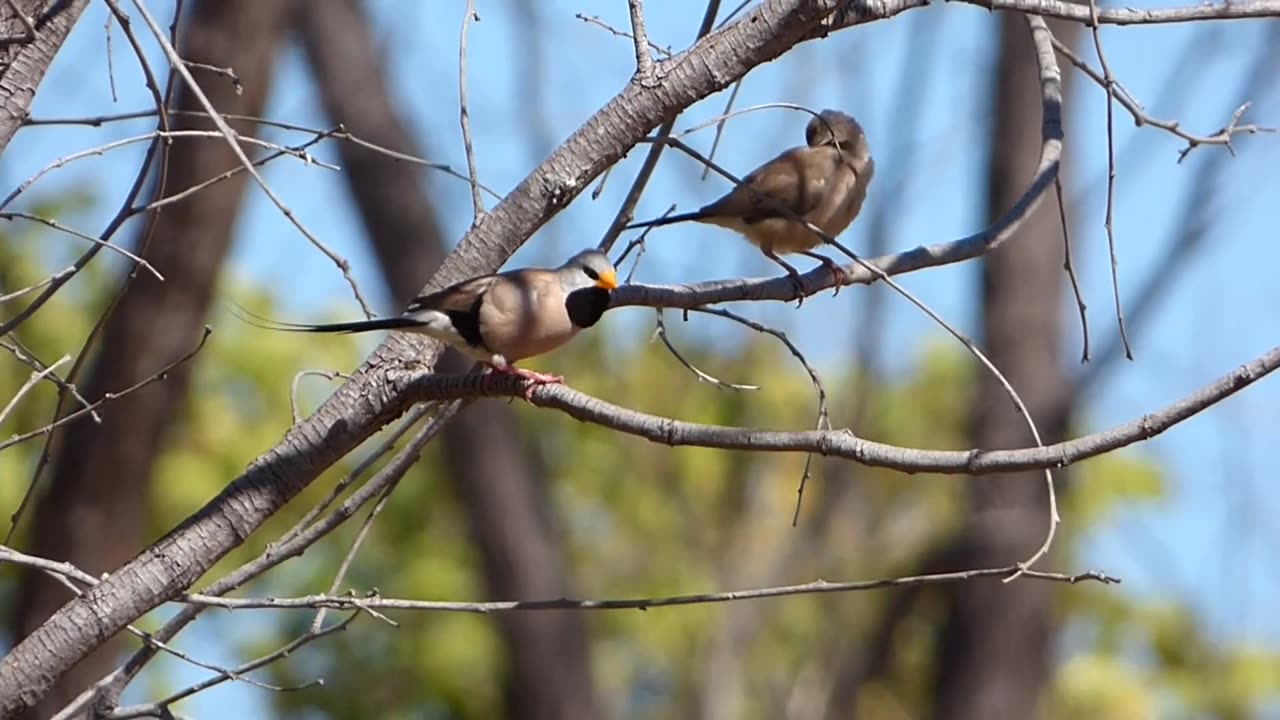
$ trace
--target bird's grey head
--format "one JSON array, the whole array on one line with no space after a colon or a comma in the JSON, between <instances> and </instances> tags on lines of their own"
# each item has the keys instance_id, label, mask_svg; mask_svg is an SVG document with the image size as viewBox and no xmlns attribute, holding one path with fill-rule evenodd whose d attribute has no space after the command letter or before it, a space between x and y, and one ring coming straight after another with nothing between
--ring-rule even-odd
<instances>
[{"instance_id":1,"label":"bird's grey head","mask_svg":"<svg viewBox=\"0 0 1280 720\"><path fill-rule=\"evenodd\" d=\"M610 306L610 294L618 285L616 270L605 254L595 249L588 249L575 254L557 270L561 284L566 291L565 308L571 323L578 328L589 328L596 324Z\"/></svg>"},{"instance_id":2,"label":"bird's grey head","mask_svg":"<svg viewBox=\"0 0 1280 720\"><path fill-rule=\"evenodd\" d=\"M562 285L568 290L572 290L595 287L610 292L618 286L616 270L605 254L595 249L588 249L575 254L558 269Z\"/></svg>"},{"instance_id":3,"label":"bird's grey head","mask_svg":"<svg viewBox=\"0 0 1280 720\"><path fill-rule=\"evenodd\" d=\"M837 110L827 109L812 118L806 127L805 135L807 145L813 147L838 144L843 151L859 154L866 154L866 142L863 129L855 118Z\"/></svg>"}]
</instances>

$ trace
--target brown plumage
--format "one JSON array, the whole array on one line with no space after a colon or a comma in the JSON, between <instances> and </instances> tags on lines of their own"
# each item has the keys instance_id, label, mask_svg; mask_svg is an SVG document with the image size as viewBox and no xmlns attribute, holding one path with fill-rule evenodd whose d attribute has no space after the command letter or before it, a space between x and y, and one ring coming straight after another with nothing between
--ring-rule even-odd
<instances>
[{"instance_id":1,"label":"brown plumage","mask_svg":"<svg viewBox=\"0 0 1280 720\"><path fill-rule=\"evenodd\" d=\"M593 326L608 308L610 292L617 287L616 271L603 252L585 249L555 269L526 268L473 278L412 300L400 317L316 325L272 322L262 327L289 331L353 333L387 329L423 334L452 345L470 357L502 373L516 374L541 383L562 382L562 378L513 367L516 361L546 353L570 341L580 330Z\"/></svg>"},{"instance_id":2,"label":"brown plumage","mask_svg":"<svg viewBox=\"0 0 1280 720\"><path fill-rule=\"evenodd\" d=\"M751 172L726 195L696 211L633 224L627 229L660 226L689 221L712 224L739 232L766 255L783 265L794 276L799 275L791 266L777 257L778 253L800 253L818 259L830 268L840 283L844 273L830 258L810 252L825 241L791 214L798 215L833 238L845 230L861 210L875 167L864 132L854 117L835 110L824 110L806 126L806 146L791 148Z\"/></svg>"}]
</instances>

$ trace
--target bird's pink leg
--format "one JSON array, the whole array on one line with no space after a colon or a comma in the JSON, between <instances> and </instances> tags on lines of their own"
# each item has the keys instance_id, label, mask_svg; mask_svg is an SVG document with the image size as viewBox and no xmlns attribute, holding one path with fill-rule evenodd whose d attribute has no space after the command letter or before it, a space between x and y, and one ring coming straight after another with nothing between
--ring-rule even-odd
<instances>
[{"instance_id":1,"label":"bird's pink leg","mask_svg":"<svg viewBox=\"0 0 1280 720\"><path fill-rule=\"evenodd\" d=\"M804 300L804 293L805 287L803 282L797 269L777 255L770 246L761 246L762 252L771 260L785 268L792 283L796 289L797 299L797 308L802 307Z\"/></svg>"},{"instance_id":2,"label":"bird's pink leg","mask_svg":"<svg viewBox=\"0 0 1280 720\"><path fill-rule=\"evenodd\" d=\"M530 384L526 386L523 395L527 402L532 402L532 392L538 385L549 384L562 384L565 379L561 376L541 373L534 371L516 367L512 365L501 365L486 363L494 372L501 374L514 375L529 380Z\"/></svg>"},{"instance_id":3,"label":"bird's pink leg","mask_svg":"<svg viewBox=\"0 0 1280 720\"><path fill-rule=\"evenodd\" d=\"M837 263L827 256L805 250L802 254L819 261L832 273L835 284L835 289L833 295L838 295L842 286L846 284L850 281L850 277L846 271Z\"/></svg>"}]
</instances>

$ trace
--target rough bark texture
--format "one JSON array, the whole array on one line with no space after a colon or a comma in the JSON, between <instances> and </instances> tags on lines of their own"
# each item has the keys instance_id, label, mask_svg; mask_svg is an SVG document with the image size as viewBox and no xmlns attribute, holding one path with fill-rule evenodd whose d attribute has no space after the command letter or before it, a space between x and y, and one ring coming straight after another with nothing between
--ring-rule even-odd
<instances>
[{"instance_id":1,"label":"rough bark texture","mask_svg":"<svg viewBox=\"0 0 1280 720\"><path fill-rule=\"evenodd\" d=\"M22 711L44 697L53 681L88 653L144 613L183 591L336 461L405 409L409 399L398 394L394 374L435 360L426 342L394 333L330 399L196 513L82 597L69 602L0 661L0 718ZM733 83L747 71L824 32L817 24L838 4L833 0L767 0L763 5L700 42L696 49L659 65L657 85L650 81L629 83L500 202L444 261L427 287L437 288L498 267L534 232L655 127L698 100ZM859 16L863 21L887 17L912 7L915 0L889 3Z\"/></svg>"},{"instance_id":2,"label":"rough bark texture","mask_svg":"<svg viewBox=\"0 0 1280 720\"><path fill-rule=\"evenodd\" d=\"M31 39L26 24L17 17L9 3L0 4L0 153L4 150L28 116L37 89L54 57L65 41L88 2L84 0L50 3L45 0L18 0L15 5L32 21L36 31L36 37Z\"/></svg>"},{"instance_id":3,"label":"rough bark texture","mask_svg":"<svg viewBox=\"0 0 1280 720\"><path fill-rule=\"evenodd\" d=\"M1055 589L1047 583L984 581L949 586L950 614L942 636L935 717L956 720L1039 717L1039 697L1048 679L1052 639L1051 598ZM984 349L1021 395L1047 443L1061 439L1065 382L1062 346L1063 247L1056 201L1044 202L1019 230L1018 237L984 257L981 288ZM1041 102L1034 52L1023 17L1007 13L1002 15L989 175L989 216L996 217L1019 195L1036 164L1041 141ZM970 477L970 516L953 560L960 567L1004 566L1030 556L1042 541L1047 528L1047 492L1040 471ZM981 369L973 413L972 444L981 448L1021 447L1035 444L1028 428L1000 384ZM1050 25L1059 38L1069 42L1075 26Z\"/></svg>"},{"instance_id":4,"label":"rough bark texture","mask_svg":"<svg viewBox=\"0 0 1280 720\"><path fill-rule=\"evenodd\" d=\"M187 388L191 363L172 370L165 379L102 407L102 425L85 420L69 424L58 444L50 485L34 514L32 547L34 554L70 562L94 575L116 569L142 548L150 473ZM199 341L218 272L231 241L232 226L248 175L239 174L164 209L154 225L154 234L143 255L166 279L163 283L145 271L137 275L103 329L100 351L82 390L90 399L133 385L189 351ZM222 112L259 115L264 107L282 15L273 2L205 0L192 4L181 46L188 59L221 67L233 66L245 88L242 95L223 77L192 69L210 99ZM223 140L177 139L171 149L167 182L169 194L184 189L236 166L237 162ZM68 599L68 590L39 572L26 572L12 624L15 637L26 637ZM65 673L36 713L42 717L59 708L112 667L117 643L109 643ZM192 111L200 107L190 93L179 90L178 106ZM211 123L175 118L177 128L209 128Z\"/></svg>"},{"instance_id":5,"label":"rough bark texture","mask_svg":"<svg viewBox=\"0 0 1280 720\"><path fill-rule=\"evenodd\" d=\"M526 454L512 408L502 402L474 402L446 427L444 440L450 473L481 555L489 594L495 599L539 599L571 596L563 549L537 457ZM421 156L394 109L365 19L355 0L336 0L325 3L300 3L295 14L330 118L361 138L392 149ZM342 146L344 172L397 303L411 299L446 255L445 244L422 179L423 169L351 143ZM508 651L507 717L533 720L601 717L591 677L586 628L581 613L498 614L495 618ZM440 364L444 372L465 372L471 363L451 352Z\"/></svg>"}]
</instances>

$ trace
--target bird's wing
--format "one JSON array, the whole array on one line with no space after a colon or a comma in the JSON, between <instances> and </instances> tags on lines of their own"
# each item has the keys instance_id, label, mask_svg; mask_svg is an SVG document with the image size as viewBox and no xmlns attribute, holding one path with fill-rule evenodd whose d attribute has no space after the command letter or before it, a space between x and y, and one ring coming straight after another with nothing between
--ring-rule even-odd
<instances>
[{"instance_id":1,"label":"bird's wing","mask_svg":"<svg viewBox=\"0 0 1280 720\"><path fill-rule=\"evenodd\" d=\"M797 147L787 151L748 174L740 185L720 199L704 207L700 214L709 221L718 218L739 218L748 224L771 218L788 217L788 211L803 216L820 205L832 171L830 158L818 148Z\"/></svg>"},{"instance_id":2,"label":"bird's wing","mask_svg":"<svg viewBox=\"0 0 1280 720\"><path fill-rule=\"evenodd\" d=\"M445 315L453 329L467 345L490 349L481 334L479 326L480 309L485 297L499 279L499 275L486 275L470 279L435 292L416 297L409 302L404 315L411 317L420 317L427 322L432 315Z\"/></svg>"}]
</instances>

